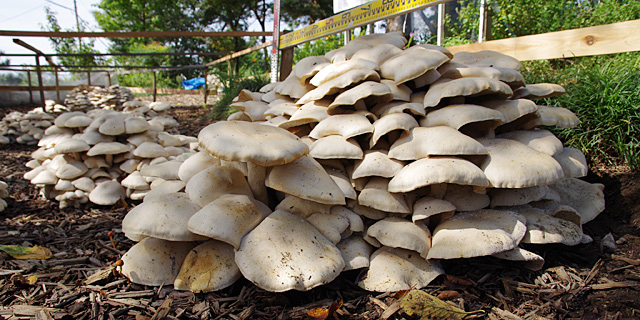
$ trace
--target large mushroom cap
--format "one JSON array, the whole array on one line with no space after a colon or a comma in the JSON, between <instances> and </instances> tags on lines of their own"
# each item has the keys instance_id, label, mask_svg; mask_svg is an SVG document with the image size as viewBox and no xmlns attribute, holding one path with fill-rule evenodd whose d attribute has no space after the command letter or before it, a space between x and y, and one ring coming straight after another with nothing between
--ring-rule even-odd
<instances>
[{"instance_id":1,"label":"large mushroom cap","mask_svg":"<svg viewBox=\"0 0 640 320\"><path fill-rule=\"evenodd\" d=\"M236 254L236 262L243 275L259 287L274 292L281 292L293 289L301 291L306 291L335 279L343 269L345 264L339 250L316 229L302 218L282 210L276 210L244 237Z\"/></svg>"},{"instance_id":2,"label":"large mushroom cap","mask_svg":"<svg viewBox=\"0 0 640 320\"><path fill-rule=\"evenodd\" d=\"M124 263L122 269L122 273L129 278L132 282L145 285L156 286L173 283L180 270L182 263L189 252L195 246L195 242L182 242L170 241L148 237L143 239L123 255L122 260Z\"/></svg>"},{"instance_id":3,"label":"large mushroom cap","mask_svg":"<svg viewBox=\"0 0 640 320\"><path fill-rule=\"evenodd\" d=\"M251 162L258 165L265 166L281 165L292 161L308 153L309 149L297 136L285 130L276 127L261 125L256 123L240 121L221 121L210 125L201 130L198 136L199 143L207 152L220 159L231 161Z\"/></svg>"},{"instance_id":4,"label":"large mushroom cap","mask_svg":"<svg viewBox=\"0 0 640 320\"><path fill-rule=\"evenodd\" d=\"M175 289L180 290L189 290L193 292L209 292L223 289L231 285L242 276L234 260L235 255L233 247L223 242L214 240L210 240L197 246L190 251L184 260L181 268L175 279L174 284Z\"/></svg>"},{"instance_id":5,"label":"large mushroom cap","mask_svg":"<svg viewBox=\"0 0 640 320\"><path fill-rule=\"evenodd\" d=\"M432 234L432 246L428 254L428 259L444 259L465 258L489 255L509 250L514 249L524 236L526 231L525 218L516 212L485 209L481 210L458 213L451 218L439 224Z\"/></svg>"}]
</instances>

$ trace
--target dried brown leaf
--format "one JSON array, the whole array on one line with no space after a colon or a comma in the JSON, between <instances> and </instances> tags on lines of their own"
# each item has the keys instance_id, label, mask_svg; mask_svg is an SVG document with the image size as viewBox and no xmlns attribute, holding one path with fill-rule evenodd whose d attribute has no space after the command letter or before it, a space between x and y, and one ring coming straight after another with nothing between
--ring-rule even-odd
<instances>
[{"instance_id":1,"label":"dried brown leaf","mask_svg":"<svg viewBox=\"0 0 640 320\"><path fill-rule=\"evenodd\" d=\"M463 310L456 307L452 306L441 300L420 290L410 290L400 302L400 306L409 316L417 316L418 319L422 320L433 319L437 320L442 319L463 319L468 316L474 314L483 313L485 312L481 310L470 312L466 312Z\"/></svg>"}]
</instances>

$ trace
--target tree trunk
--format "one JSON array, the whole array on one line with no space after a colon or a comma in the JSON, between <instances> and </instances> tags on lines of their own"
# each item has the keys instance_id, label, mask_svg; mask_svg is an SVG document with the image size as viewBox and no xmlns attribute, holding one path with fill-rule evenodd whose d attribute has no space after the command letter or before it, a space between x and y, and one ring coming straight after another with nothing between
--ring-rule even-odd
<instances>
[{"instance_id":1,"label":"tree trunk","mask_svg":"<svg viewBox=\"0 0 640 320\"><path fill-rule=\"evenodd\" d=\"M404 15L399 15L397 16L387 20L386 33L393 32L399 31L402 32L406 16Z\"/></svg>"}]
</instances>

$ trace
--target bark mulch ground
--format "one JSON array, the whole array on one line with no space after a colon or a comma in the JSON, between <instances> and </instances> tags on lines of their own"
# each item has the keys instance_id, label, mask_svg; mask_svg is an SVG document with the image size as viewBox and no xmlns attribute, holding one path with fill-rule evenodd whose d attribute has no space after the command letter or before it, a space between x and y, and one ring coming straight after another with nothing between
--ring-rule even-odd
<instances>
[{"instance_id":1,"label":"bark mulch ground","mask_svg":"<svg viewBox=\"0 0 640 320\"><path fill-rule=\"evenodd\" d=\"M366 292L355 285L359 271L345 272L330 284L305 292L269 293L242 279L227 289L212 293L195 293L173 290L171 286L147 287L134 284L118 274L113 264L134 244L122 234L120 223L128 208L122 205L114 207L58 208L56 203L42 199L35 188L22 178L34 146L8 145L0 148L0 178L9 184L8 208L0 214L0 245L44 246L52 251L53 258L46 260L17 260L0 251L0 318L17 319L309 319L308 311L315 308L327 308L340 300L344 303L328 318L341 319L413 319L398 308L399 295ZM425 291L467 311L483 310L484 314L472 316L490 319L640 319L640 173L618 168L594 168L586 180L605 184L606 210L597 218L584 226L584 232L594 238L593 243L571 247L561 245L531 246L526 248L545 257L546 263L541 272L530 271L517 264L487 257L443 262L447 274L436 279ZM172 114L181 124L180 130L182 134L194 135L209 122L206 108L183 106L173 109ZM614 252L602 251L600 247L602 237L611 232L618 245ZM2 114L11 111L4 108Z\"/></svg>"}]
</instances>

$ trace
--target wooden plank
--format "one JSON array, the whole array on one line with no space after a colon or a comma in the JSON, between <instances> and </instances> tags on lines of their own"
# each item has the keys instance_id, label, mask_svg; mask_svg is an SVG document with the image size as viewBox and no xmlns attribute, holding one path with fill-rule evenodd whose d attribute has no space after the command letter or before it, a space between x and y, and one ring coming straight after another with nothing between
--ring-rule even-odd
<instances>
[{"instance_id":1,"label":"wooden plank","mask_svg":"<svg viewBox=\"0 0 640 320\"><path fill-rule=\"evenodd\" d=\"M205 64L205 66L209 67L232 59L243 55L246 54L271 46L273 43L272 41L268 41L264 43L250 48L244 49L223 57L213 61Z\"/></svg>"},{"instance_id":2,"label":"wooden plank","mask_svg":"<svg viewBox=\"0 0 640 320\"><path fill-rule=\"evenodd\" d=\"M251 36L255 37L272 36L272 32L235 31L219 32L189 31L143 31L121 32L59 32L37 31L0 30L0 36L25 37L40 37L63 38L79 38L84 37L97 38L156 38L179 37L238 37Z\"/></svg>"},{"instance_id":3,"label":"wooden plank","mask_svg":"<svg viewBox=\"0 0 640 320\"><path fill-rule=\"evenodd\" d=\"M598 26L576 29L490 41L479 43L446 47L453 53L464 51L475 52L485 50L497 51L515 58L521 61L564 58L626 52L640 51L640 19Z\"/></svg>"}]
</instances>

